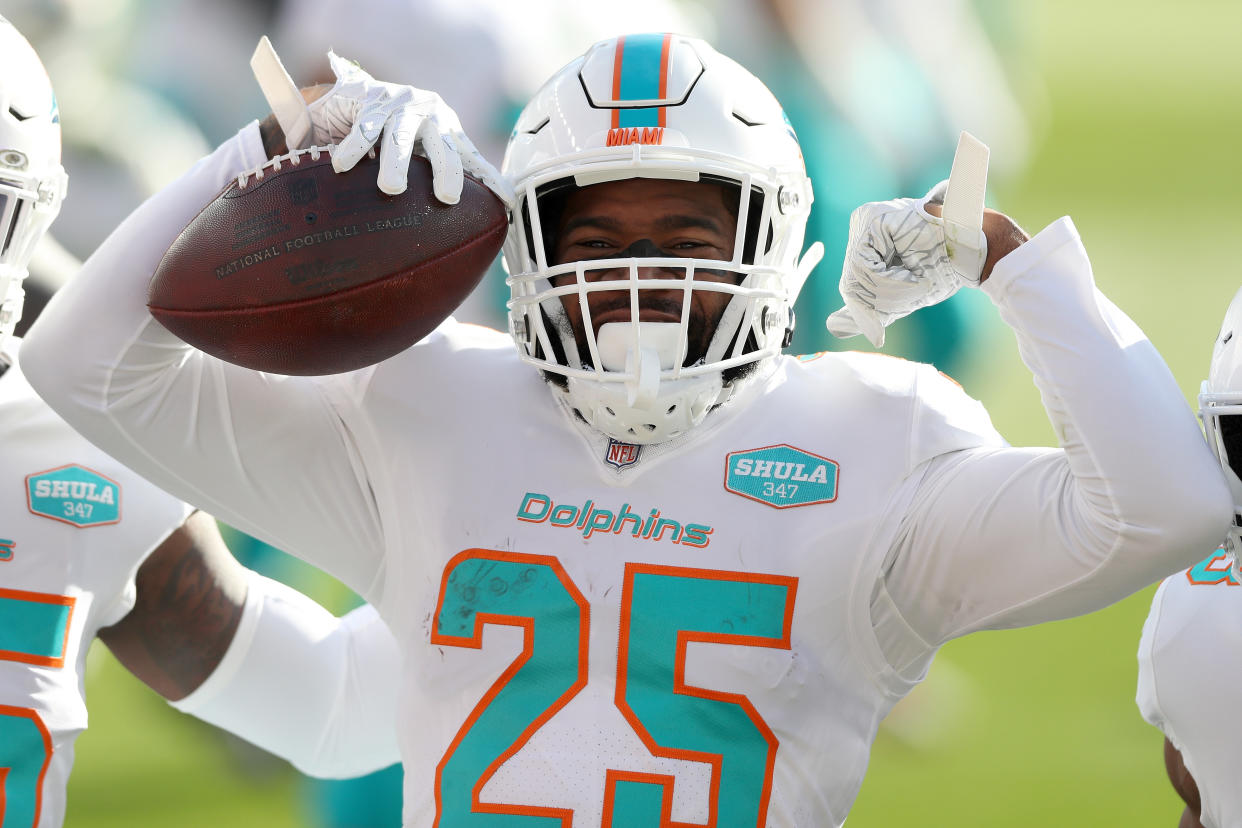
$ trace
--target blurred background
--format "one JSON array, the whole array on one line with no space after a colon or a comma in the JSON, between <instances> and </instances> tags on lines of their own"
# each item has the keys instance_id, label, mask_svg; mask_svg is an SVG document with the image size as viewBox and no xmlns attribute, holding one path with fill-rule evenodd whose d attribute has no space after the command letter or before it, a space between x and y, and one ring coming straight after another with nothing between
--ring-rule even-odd
<instances>
[{"instance_id":1,"label":"blurred background","mask_svg":"<svg viewBox=\"0 0 1242 828\"><path fill-rule=\"evenodd\" d=\"M50 292L135 204L248 120L267 113L247 63L259 35L268 33L298 82L325 79L327 47L359 60L378 77L437 89L456 110L479 146L497 164L516 112L542 79L593 41L617 32L670 29L706 36L761 77L783 101L803 143L817 198L810 234L825 241L829 254L803 293L795 351L866 347L863 341L833 342L821 322L839 304L836 287L849 210L864 200L918 195L947 174L958 130L968 129L992 146L991 202L1033 233L1061 215L1072 215L1089 249L1099 285L1151 335L1192 405L1225 307L1242 280L1242 269L1224 254L1242 240L1242 204L1231 189L1239 183L1242 6L1231 0L1189 0L1176 4L994 0L641 0L605 5L539 0L0 0L0 9L39 49L57 90L65 133L70 193L53 232L61 244L40 251L28 289ZM1135 651L1151 588L1100 613L1033 629L979 634L945 646L928 679L885 723L849 826L1175 826L1181 809L1163 774L1160 734L1143 723L1134 705ZM361 795L377 811L353 823L337 817L338 805L357 788L309 784L285 765L168 708L95 646L86 683L92 726L79 740L68 826L397 826L386 806L396 774L367 781ZM964 292L946 305L896 324L886 352L937 363L986 404L1001 432L1017 445L1047 445L1055 440L1011 336L980 293ZM339 613L352 604L342 588L284 556L234 536L234 550L248 562L309 592ZM502 326L504 286L496 272L461 314Z\"/></svg>"}]
</instances>

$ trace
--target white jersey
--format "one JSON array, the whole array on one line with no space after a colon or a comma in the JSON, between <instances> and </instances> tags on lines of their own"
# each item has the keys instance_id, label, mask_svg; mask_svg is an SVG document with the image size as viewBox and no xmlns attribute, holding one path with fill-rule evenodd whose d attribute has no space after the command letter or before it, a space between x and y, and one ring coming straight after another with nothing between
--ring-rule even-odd
<instances>
[{"instance_id":1,"label":"white jersey","mask_svg":"<svg viewBox=\"0 0 1242 828\"><path fill-rule=\"evenodd\" d=\"M329 571L377 606L405 658L400 721L407 827L466 824L469 812L523 815L561 825L840 826L861 783L878 722L922 676L941 643L973 630L1029 624L1097 609L1172 571L1222 535L1229 515L1228 493L1177 386L1141 332L1094 289L1086 256L1068 219L1057 223L1004 260L985 286L1018 336L1064 449L1007 448L978 404L933 369L879 356L830 354L776 360L748 389L683 438L657 447L615 443L577 422L501 333L448 321L423 342L378 366L331 378L290 378L245 371L189 349L151 319L145 308L146 283L171 239L229 177L264 160L253 124L129 219L45 312L28 341L28 368L42 391L93 439L131 460L153 480L226 520ZM95 319L89 344L65 333Z\"/></svg>"},{"instance_id":2,"label":"white jersey","mask_svg":"<svg viewBox=\"0 0 1242 828\"><path fill-rule=\"evenodd\" d=\"M189 507L157 489L83 439L35 395L16 364L0 375L0 768L6 768L1 802L5 825L56 828L64 822L66 787L73 760L75 738L88 726L82 675L87 651L98 630L121 620L135 604L135 574L143 559L189 516ZM3 354L0 360L15 361L13 354Z\"/></svg>"},{"instance_id":3,"label":"white jersey","mask_svg":"<svg viewBox=\"0 0 1242 828\"><path fill-rule=\"evenodd\" d=\"M1193 567L1168 577L1158 588L1142 633L1138 653L1139 669L1137 703L1144 718L1163 732L1178 750L1197 784L1202 806L1200 821L1205 828L1228 828L1242 824L1242 785L1238 780L1239 747L1242 743L1242 722L1237 715L1238 700L1242 690L1242 591L1230 571L1232 559L1221 549Z\"/></svg>"},{"instance_id":4,"label":"white jersey","mask_svg":"<svg viewBox=\"0 0 1242 828\"><path fill-rule=\"evenodd\" d=\"M386 554L382 612L404 643L409 681L403 712L412 724L403 748L408 779L437 779L442 825L469 809L476 785L479 800L517 809L573 811L575 825L656 825L660 806L682 824L728 824L823 825L841 822L858 786L877 724L908 687L881 654L868 614L879 552L891 545L898 521L916 491L909 472L944 451L1001 443L981 408L930 368L874 355L825 355L805 361L784 359L740 418L722 416L683 444L658 448L582 438L535 373L522 368L506 335L449 324L419 347L373 374L364 397L345 414L348 432L376 436L359 450L373 462L387 455L383 523L395 531ZM406 807L410 825L431 825L437 809L427 786ZM409 410L420 394L401 378L418 375L443 392Z\"/></svg>"}]
</instances>

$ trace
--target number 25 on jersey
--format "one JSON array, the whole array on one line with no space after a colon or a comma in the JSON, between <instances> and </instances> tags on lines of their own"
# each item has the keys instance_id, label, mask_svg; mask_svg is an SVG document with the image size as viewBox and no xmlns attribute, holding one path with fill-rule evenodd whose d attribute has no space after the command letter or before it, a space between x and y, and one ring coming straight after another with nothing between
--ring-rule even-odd
<instances>
[{"instance_id":1,"label":"number 25 on jersey","mask_svg":"<svg viewBox=\"0 0 1242 828\"><path fill-rule=\"evenodd\" d=\"M627 563L623 593L615 703L652 755L708 763L712 769L708 826L764 826L778 740L746 696L692 686L684 680L687 646L691 642L789 649L797 578L769 575ZM474 708L436 768L437 825L488 828L565 828L572 823L572 811L550 807L480 802L480 792L499 768L588 683L589 605L556 558L476 549L459 554L446 566L431 643L480 649L484 625L491 623L523 628L524 648ZM618 770L606 772L604 827L671 826L673 776Z\"/></svg>"}]
</instances>

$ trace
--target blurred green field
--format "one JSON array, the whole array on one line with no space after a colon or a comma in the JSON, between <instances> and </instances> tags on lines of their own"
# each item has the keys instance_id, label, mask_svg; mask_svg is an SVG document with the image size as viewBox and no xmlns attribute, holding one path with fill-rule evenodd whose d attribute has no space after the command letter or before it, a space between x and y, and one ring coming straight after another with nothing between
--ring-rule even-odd
<instances>
[{"instance_id":1,"label":"blurred green field","mask_svg":"<svg viewBox=\"0 0 1242 828\"><path fill-rule=\"evenodd\" d=\"M1035 157L1024 177L997 189L997 204L1033 232L1062 214L1072 214L1088 246L1099 283L1151 336L1180 382L1189 405L1206 370L1212 339L1228 300L1242 280L1242 271L1229 256L1242 228L1237 137L1242 133L1242 74L1236 40L1242 28L1242 7L1230 0L1193 0L1177 4L1090 3L1050 0L1016 6L1025 34L1023 64L1043 82L1047 110ZM1093 616L1021 631L980 634L946 646L928 681L882 733L849 826L1120 826L1173 828L1180 806L1164 778L1158 733L1142 723L1134 705L1134 653L1151 589ZM79 741L77 765L70 787L69 827L165 826L306 826L298 813L295 779L281 767L240 765L225 740L172 711L99 652L87 680L92 727ZM1028 373L1018 360L1011 336L1003 330L981 353L978 367L965 378L967 390L987 404L1001 430L1016 444L1048 444L1053 440Z\"/></svg>"}]
</instances>

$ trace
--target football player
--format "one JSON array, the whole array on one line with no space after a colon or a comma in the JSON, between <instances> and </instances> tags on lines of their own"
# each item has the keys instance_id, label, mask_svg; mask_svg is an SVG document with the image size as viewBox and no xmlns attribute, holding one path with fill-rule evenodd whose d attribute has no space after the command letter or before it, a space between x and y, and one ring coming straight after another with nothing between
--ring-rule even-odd
<instances>
[{"instance_id":1,"label":"football player","mask_svg":"<svg viewBox=\"0 0 1242 828\"><path fill-rule=\"evenodd\" d=\"M1237 704L1237 688L1232 669L1242 651L1242 608L1237 589L1240 583L1238 558L1242 548L1242 352L1242 290L1238 291L1226 312L1198 402L1209 445L1219 461L1234 498L1235 519L1225 545L1189 569L1170 576L1158 587L1140 639L1137 702L1143 717L1165 734L1165 761L1170 780L1187 805L1179 821L1179 828L1225 828L1242 824L1242 798L1236 785L1237 751L1242 739L1231 715Z\"/></svg>"},{"instance_id":2,"label":"football player","mask_svg":"<svg viewBox=\"0 0 1242 828\"><path fill-rule=\"evenodd\" d=\"M68 181L60 162L59 118L51 85L35 52L11 24L0 16L0 814L6 827L55 828L63 823L75 739L87 726L83 673L89 644L98 637L131 672L180 708L220 724L320 775L353 775L387 765L398 757L391 725L395 682L376 679L395 662L395 644L373 610L364 607L341 621L303 595L241 567L226 549L213 519L161 491L83 439L37 397L22 375L19 340L11 334L22 310L22 282L33 249L58 212ZM359 680L372 684L368 706L340 704Z\"/></svg>"},{"instance_id":3,"label":"football player","mask_svg":"<svg viewBox=\"0 0 1242 828\"><path fill-rule=\"evenodd\" d=\"M1096 610L1166 575L1216 543L1228 520L1228 491L1165 364L1138 328L1098 291L1073 222L1063 218L1032 238L998 212L948 250L936 190L927 197L863 205L854 215L842 283L847 305L832 327L881 339L887 321L978 284L1014 331L1062 447L1009 448L979 404L931 367L871 354L781 355L794 323L790 310L818 248L802 249L812 195L793 128L761 81L703 41L658 33L606 39L553 75L518 117L500 175L477 154L438 95L375 81L357 66L334 57L337 83L308 106L314 144L332 143L336 168L348 168L378 141L381 189L399 193L414 144L432 161L434 194L447 204L459 200L463 167L510 200L512 221L504 252L511 290L508 333L447 321L421 342L379 365L335 377L273 377L214 360L175 339L147 313L146 285L170 241L229 180L262 170L275 146L253 122L132 215L55 298L26 341L31 381L84 433L172 491L330 572L372 602L397 637L405 663L400 737L407 826L458 825L489 817L562 825L841 826L859 789L878 722L921 679L942 643L977 630L1028 625Z\"/></svg>"}]
</instances>

